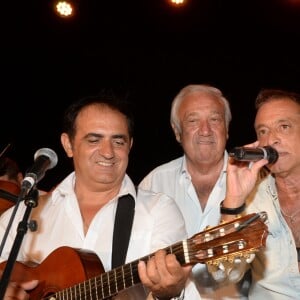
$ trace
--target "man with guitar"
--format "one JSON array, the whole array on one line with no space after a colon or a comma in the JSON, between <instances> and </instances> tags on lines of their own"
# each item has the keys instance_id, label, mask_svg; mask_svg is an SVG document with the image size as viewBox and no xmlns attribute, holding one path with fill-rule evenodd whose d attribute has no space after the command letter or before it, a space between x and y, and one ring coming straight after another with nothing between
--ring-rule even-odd
<instances>
[{"instance_id":1,"label":"man with guitar","mask_svg":"<svg viewBox=\"0 0 300 300\"><path fill-rule=\"evenodd\" d=\"M20 251L6 291L5 299L28 299L29 295L31 299L106 299L110 298L138 300L147 299L183 299L185 294L187 299L198 299L198 292L190 288L185 290L185 285L191 270L189 265L182 266L173 254L161 249L187 237L183 218L174 201L168 196L138 189L137 193L133 183L126 173L129 153L133 142L133 122L130 115L121 103L111 94L103 93L95 97L84 98L70 105L64 116L64 125L61 142L67 156L73 160L74 170L51 193L39 197L38 206L32 210L31 219L36 221L38 230L26 232ZM23 201L18 210L3 251L1 261L7 260L17 231L18 223L22 218L26 207ZM0 236L3 236L11 214L11 208L0 217ZM122 244L117 244L122 241L127 247L122 257L118 257ZM116 228L120 225L123 230L115 241ZM138 260L136 264L121 265L135 260ZM125 219L115 217L120 213ZM30 261L30 266L21 263ZM123 238L129 232L130 238ZM139 260L143 255L147 258Z\"/></svg>"},{"instance_id":2,"label":"man with guitar","mask_svg":"<svg viewBox=\"0 0 300 300\"><path fill-rule=\"evenodd\" d=\"M233 156L229 161L227 169L227 189L226 196L221 206L223 220L231 220L246 207L245 213L261 211L266 211L268 215L268 226L269 234L266 241L266 248L258 252L251 264L252 282L249 292L249 299L268 299L277 300L300 299L300 277L299 273L300 249L300 125L300 95L292 92L282 90L264 89L259 93L255 103L257 112L254 125L258 140L246 146L253 148L270 146L278 152L278 159L272 163L268 157L250 163ZM266 176L260 176L265 167L268 171Z\"/></svg>"}]
</instances>

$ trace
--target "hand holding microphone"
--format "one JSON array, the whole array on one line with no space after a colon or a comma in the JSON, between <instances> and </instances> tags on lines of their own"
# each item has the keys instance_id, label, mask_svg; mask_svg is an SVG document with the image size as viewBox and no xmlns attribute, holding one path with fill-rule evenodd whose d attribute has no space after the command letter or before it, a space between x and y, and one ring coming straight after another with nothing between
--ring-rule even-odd
<instances>
[{"instance_id":1,"label":"hand holding microphone","mask_svg":"<svg viewBox=\"0 0 300 300\"><path fill-rule=\"evenodd\" d=\"M245 201L255 186L261 168L268 163L259 160L266 159L269 163L274 163L278 158L278 152L270 146L261 147L257 147L258 141L252 144L244 147L236 147L229 151L229 157L232 157L235 161L248 162L250 163L235 163L230 161L227 165L227 173L226 194L221 206L221 212L229 213L239 211L245 207ZM223 219L227 221L229 217L225 213Z\"/></svg>"},{"instance_id":2,"label":"hand holding microphone","mask_svg":"<svg viewBox=\"0 0 300 300\"><path fill-rule=\"evenodd\" d=\"M268 160L270 164L276 162L278 158L278 153L275 149L270 146L267 146L263 147L259 147L255 148L247 147L236 147L232 149L229 153L229 156L234 158L235 160L242 161L249 161L249 162L253 161L257 161L261 159L266 159Z\"/></svg>"}]
</instances>

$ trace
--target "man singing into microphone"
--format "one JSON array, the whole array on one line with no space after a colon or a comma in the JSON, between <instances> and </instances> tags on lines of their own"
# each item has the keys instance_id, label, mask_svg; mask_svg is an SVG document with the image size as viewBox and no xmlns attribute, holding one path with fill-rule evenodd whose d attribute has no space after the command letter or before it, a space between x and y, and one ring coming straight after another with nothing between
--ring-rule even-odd
<instances>
[{"instance_id":1,"label":"man singing into microphone","mask_svg":"<svg viewBox=\"0 0 300 300\"><path fill-rule=\"evenodd\" d=\"M280 300L300 299L300 276L299 272L300 234L300 130L300 94L279 90L262 90L256 100L256 106L257 112L254 124L258 141L247 146L252 148L271 146L278 152L279 157L275 162L271 163L266 159L251 162L250 168L248 162L243 162L231 157L227 167L227 189L225 198L220 209L222 213L222 219L226 221L233 218L246 206L245 213L266 211L268 215L268 227L269 233L266 243L266 248L257 253L251 265L252 277L252 284L249 291L249 300L265 299ZM267 176L260 176L264 166L268 168L269 172Z\"/></svg>"}]
</instances>

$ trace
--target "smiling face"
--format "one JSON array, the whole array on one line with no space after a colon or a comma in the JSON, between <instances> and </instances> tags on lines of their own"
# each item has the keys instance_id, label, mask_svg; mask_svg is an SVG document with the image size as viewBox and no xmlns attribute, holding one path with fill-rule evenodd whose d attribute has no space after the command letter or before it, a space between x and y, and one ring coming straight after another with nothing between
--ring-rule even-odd
<instances>
[{"instance_id":1,"label":"smiling face","mask_svg":"<svg viewBox=\"0 0 300 300\"><path fill-rule=\"evenodd\" d=\"M284 176L294 173L300 174L300 105L293 101L287 98L282 98L269 101L265 103L258 109L255 121L255 128L260 147L261 146L271 145L278 151L279 155L278 161L269 167L272 173Z\"/></svg>"},{"instance_id":2,"label":"smiling face","mask_svg":"<svg viewBox=\"0 0 300 300\"><path fill-rule=\"evenodd\" d=\"M181 143L188 160L197 164L202 163L209 164L214 162L223 158L224 151L228 136L225 119L225 111L224 104L218 99L212 96L202 92L194 92L187 95L178 108L178 119L180 124L181 132L174 125L173 128L177 141Z\"/></svg>"},{"instance_id":3,"label":"smiling face","mask_svg":"<svg viewBox=\"0 0 300 300\"><path fill-rule=\"evenodd\" d=\"M62 143L68 156L73 158L74 166L76 174L76 182L81 182L95 190L105 190L113 188L120 188L123 179L128 165L128 158L132 143L132 139L129 135L126 116L116 110L111 109L107 105L99 104L92 104L82 109L78 115L75 122L76 132L73 140L71 141L66 133L62 134Z\"/></svg>"}]
</instances>

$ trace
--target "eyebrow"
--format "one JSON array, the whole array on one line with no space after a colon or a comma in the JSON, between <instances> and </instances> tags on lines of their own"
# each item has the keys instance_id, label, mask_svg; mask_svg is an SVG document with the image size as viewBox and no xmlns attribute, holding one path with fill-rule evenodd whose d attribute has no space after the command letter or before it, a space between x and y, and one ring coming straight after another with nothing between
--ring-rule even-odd
<instances>
[{"instance_id":1,"label":"eyebrow","mask_svg":"<svg viewBox=\"0 0 300 300\"><path fill-rule=\"evenodd\" d=\"M113 134L111 137L115 139L117 139L121 138L125 140L129 140L128 139L126 134ZM105 136L105 135L97 133L89 133L85 136L86 138L93 137L100 138Z\"/></svg>"},{"instance_id":2,"label":"eyebrow","mask_svg":"<svg viewBox=\"0 0 300 300\"><path fill-rule=\"evenodd\" d=\"M276 121L276 125L277 124L285 122L291 122L291 118L283 118L285 119L280 119ZM258 129L262 127L271 127L269 126L264 124L260 124L256 127L255 125L255 129Z\"/></svg>"}]
</instances>

